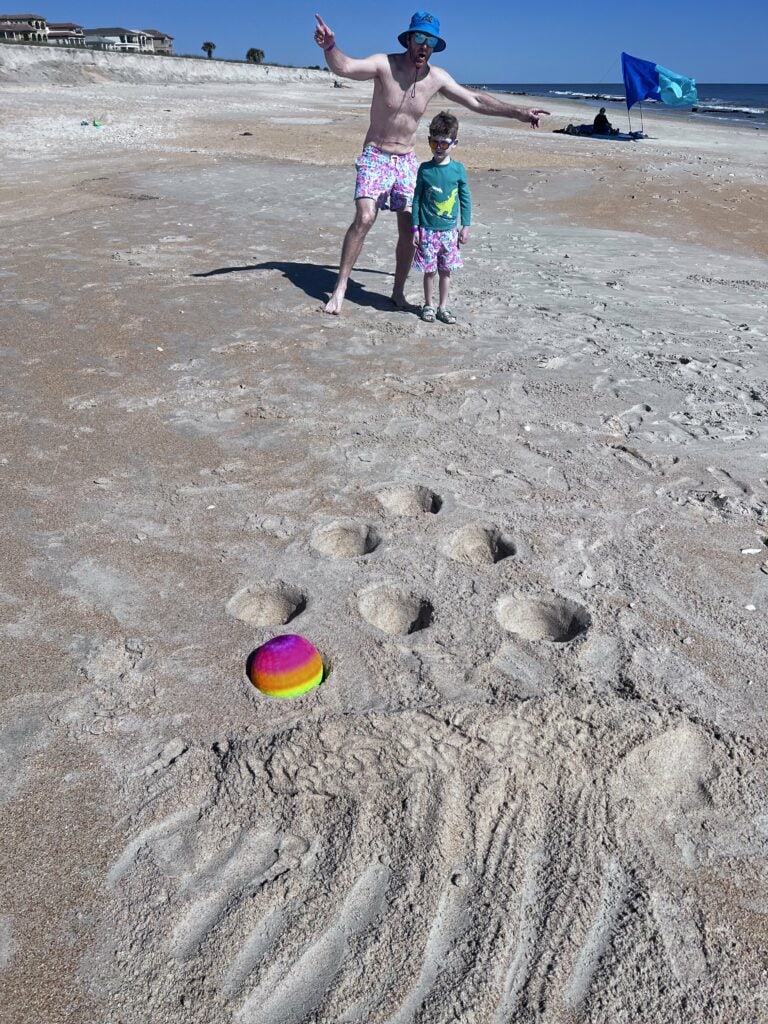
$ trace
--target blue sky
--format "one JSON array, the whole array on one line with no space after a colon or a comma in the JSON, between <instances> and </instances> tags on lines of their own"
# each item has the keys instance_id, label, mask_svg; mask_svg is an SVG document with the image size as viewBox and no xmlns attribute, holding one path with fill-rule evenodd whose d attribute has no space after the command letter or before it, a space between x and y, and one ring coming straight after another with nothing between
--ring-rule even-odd
<instances>
[{"instance_id":1,"label":"blue sky","mask_svg":"<svg viewBox=\"0 0 768 1024\"><path fill-rule=\"evenodd\" d=\"M506 0L472 3L467 0L441 0L428 8L439 17L448 49L435 60L462 82L619 82L619 55L622 49L705 82L767 82L768 4L765 0L679 0L675 3L612 4L604 6L552 0L542 4L514 4ZM302 65L322 63L322 55L311 39L316 10L336 33L339 46L353 56L398 49L395 37L406 28L420 0L379 5L335 0L272 3L191 1L162 3L76 0L34 1L34 10L51 21L73 21L89 27L110 26L160 29L175 37L174 52L199 54L202 41L216 42L215 57L242 58L251 45L265 51L267 61Z\"/></svg>"}]
</instances>

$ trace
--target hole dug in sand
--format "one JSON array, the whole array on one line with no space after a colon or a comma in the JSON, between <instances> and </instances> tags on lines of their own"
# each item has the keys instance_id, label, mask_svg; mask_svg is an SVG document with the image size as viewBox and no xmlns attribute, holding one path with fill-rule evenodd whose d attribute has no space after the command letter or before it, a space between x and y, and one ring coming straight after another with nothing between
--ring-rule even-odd
<instances>
[{"instance_id":1,"label":"hole dug in sand","mask_svg":"<svg viewBox=\"0 0 768 1024\"><path fill-rule=\"evenodd\" d=\"M537 599L522 595L504 595L497 601L496 616L500 624L507 630L528 640L546 640L558 643L569 642L587 630L591 623L591 618L586 609L572 601L561 598L551 598Z\"/></svg>"},{"instance_id":2,"label":"hole dug in sand","mask_svg":"<svg viewBox=\"0 0 768 1024\"><path fill-rule=\"evenodd\" d=\"M365 590L359 598L358 605L360 613L365 620L382 631L392 635L406 635L422 630L431 624L433 616L433 607L430 602L389 584L376 584Z\"/></svg>"},{"instance_id":3,"label":"hole dug in sand","mask_svg":"<svg viewBox=\"0 0 768 1024\"><path fill-rule=\"evenodd\" d=\"M485 527L479 524L468 524L455 532L448 540L445 546L445 552L452 560L474 567L491 565L516 554L516 548L511 539L493 527Z\"/></svg>"},{"instance_id":4,"label":"hole dug in sand","mask_svg":"<svg viewBox=\"0 0 768 1024\"><path fill-rule=\"evenodd\" d=\"M441 509L443 503L441 497L424 486L389 487L377 493L377 498L385 510L397 515L414 516L426 513L436 514Z\"/></svg>"},{"instance_id":5,"label":"hole dug in sand","mask_svg":"<svg viewBox=\"0 0 768 1024\"><path fill-rule=\"evenodd\" d=\"M259 626L279 626L290 622L305 610L307 602L306 596L299 589L279 581L272 583L261 583L248 586L233 596L227 604L227 611L234 617L248 624Z\"/></svg>"},{"instance_id":6,"label":"hole dug in sand","mask_svg":"<svg viewBox=\"0 0 768 1024\"><path fill-rule=\"evenodd\" d=\"M379 545L381 540L377 532L367 524L350 521L335 522L316 528L312 534L311 543L313 548L320 553L335 558L351 558L372 553Z\"/></svg>"}]
</instances>

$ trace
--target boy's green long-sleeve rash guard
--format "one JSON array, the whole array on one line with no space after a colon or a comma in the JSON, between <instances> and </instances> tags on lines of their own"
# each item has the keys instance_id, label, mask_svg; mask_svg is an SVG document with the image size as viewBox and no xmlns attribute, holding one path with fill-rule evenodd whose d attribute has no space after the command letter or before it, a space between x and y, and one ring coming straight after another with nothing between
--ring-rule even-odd
<instances>
[{"instance_id":1,"label":"boy's green long-sleeve rash guard","mask_svg":"<svg viewBox=\"0 0 768 1024\"><path fill-rule=\"evenodd\" d=\"M462 226L469 227L471 222L471 203L465 168L462 163L452 160L442 164L437 164L432 160L420 164L412 206L412 222L414 227L421 227L433 230L450 230L458 226L459 218Z\"/></svg>"}]
</instances>

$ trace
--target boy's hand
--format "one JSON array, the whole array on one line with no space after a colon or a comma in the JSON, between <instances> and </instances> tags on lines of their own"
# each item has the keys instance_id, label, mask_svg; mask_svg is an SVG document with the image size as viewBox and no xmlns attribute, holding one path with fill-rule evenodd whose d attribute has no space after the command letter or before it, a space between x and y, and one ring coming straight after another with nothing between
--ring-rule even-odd
<instances>
[{"instance_id":1,"label":"boy's hand","mask_svg":"<svg viewBox=\"0 0 768 1024\"><path fill-rule=\"evenodd\" d=\"M422 228L418 227L413 229L412 236L413 240L413 244L415 248L420 248L423 243Z\"/></svg>"},{"instance_id":2,"label":"boy's hand","mask_svg":"<svg viewBox=\"0 0 768 1024\"><path fill-rule=\"evenodd\" d=\"M335 41L335 34L324 22L320 15L315 15L317 23L314 35L315 42L324 50L328 50Z\"/></svg>"},{"instance_id":3,"label":"boy's hand","mask_svg":"<svg viewBox=\"0 0 768 1024\"><path fill-rule=\"evenodd\" d=\"M458 237L458 244L462 245L468 242L470 234L470 228L467 226L461 228Z\"/></svg>"}]
</instances>

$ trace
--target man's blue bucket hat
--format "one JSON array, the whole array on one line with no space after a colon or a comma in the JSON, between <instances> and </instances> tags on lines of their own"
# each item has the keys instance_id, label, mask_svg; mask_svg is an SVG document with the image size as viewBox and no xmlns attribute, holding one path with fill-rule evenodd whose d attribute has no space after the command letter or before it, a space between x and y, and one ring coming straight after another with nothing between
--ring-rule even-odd
<instances>
[{"instance_id":1,"label":"man's blue bucket hat","mask_svg":"<svg viewBox=\"0 0 768 1024\"><path fill-rule=\"evenodd\" d=\"M433 36L437 38L437 42L432 52L438 52L443 51L446 47L446 43L440 36L440 26L439 19L428 12L418 11L412 15L409 29L398 36L398 41L403 47L407 49L408 43L408 35L413 32L421 32Z\"/></svg>"}]
</instances>

